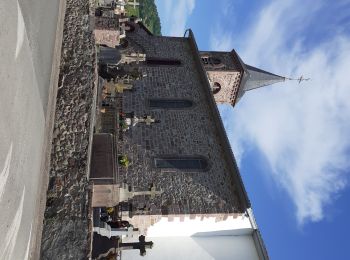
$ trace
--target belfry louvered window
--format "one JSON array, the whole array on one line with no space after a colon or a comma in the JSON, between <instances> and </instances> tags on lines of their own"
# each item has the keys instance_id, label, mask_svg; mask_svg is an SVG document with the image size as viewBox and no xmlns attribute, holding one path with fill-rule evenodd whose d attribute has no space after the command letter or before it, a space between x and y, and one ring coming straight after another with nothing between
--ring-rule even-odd
<instances>
[{"instance_id":1,"label":"belfry louvered window","mask_svg":"<svg viewBox=\"0 0 350 260\"><path fill-rule=\"evenodd\" d=\"M155 166L156 168L167 169L171 169L190 170L200 170L204 171L208 168L208 164L207 160L201 157L170 157L168 158L155 158Z\"/></svg>"},{"instance_id":2,"label":"belfry louvered window","mask_svg":"<svg viewBox=\"0 0 350 260\"><path fill-rule=\"evenodd\" d=\"M157 109L157 108L168 109L174 109L189 108L193 106L193 102L189 100L177 99L151 99L150 98L149 103L150 108Z\"/></svg>"},{"instance_id":3,"label":"belfry louvered window","mask_svg":"<svg viewBox=\"0 0 350 260\"><path fill-rule=\"evenodd\" d=\"M222 64L222 63L221 59L217 58L218 57L202 56L201 58L204 65L213 65L213 66Z\"/></svg>"}]
</instances>

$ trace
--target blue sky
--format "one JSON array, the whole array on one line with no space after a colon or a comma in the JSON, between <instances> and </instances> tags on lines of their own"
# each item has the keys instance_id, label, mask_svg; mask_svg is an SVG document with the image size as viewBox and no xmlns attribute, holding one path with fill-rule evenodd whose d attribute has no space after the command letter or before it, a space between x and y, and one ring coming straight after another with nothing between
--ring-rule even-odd
<instances>
[{"instance_id":1,"label":"blue sky","mask_svg":"<svg viewBox=\"0 0 350 260\"><path fill-rule=\"evenodd\" d=\"M293 82L287 82L252 91L246 94L234 109L228 106L221 106L220 110L232 146L240 167L241 174L253 205L254 211L271 259L284 260L293 259L350 259L350 225L348 220L350 195L349 183L350 161L350 83L349 79L350 65L350 1L295 0L273 1L264 0L256 1L232 0L156 0L161 19L163 35L182 36L186 28L192 28L200 50L230 50L234 47L245 62L283 76L296 77L303 75L312 79L300 85Z\"/></svg>"}]
</instances>

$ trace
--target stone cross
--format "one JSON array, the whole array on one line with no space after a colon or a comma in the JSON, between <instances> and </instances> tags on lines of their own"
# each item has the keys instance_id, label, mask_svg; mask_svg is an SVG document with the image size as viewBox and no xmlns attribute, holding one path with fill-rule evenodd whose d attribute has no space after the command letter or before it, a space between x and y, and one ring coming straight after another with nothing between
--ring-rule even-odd
<instances>
[{"instance_id":1,"label":"stone cross","mask_svg":"<svg viewBox=\"0 0 350 260\"><path fill-rule=\"evenodd\" d=\"M132 5L134 8L135 10L137 5L138 6L141 4L135 1L137 0L132 1L134 2L128 2L128 5Z\"/></svg>"},{"instance_id":2,"label":"stone cross","mask_svg":"<svg viewBox=\"0 0 350 260\"><path fill-rule=\"evenodd\" d=\"M121 59L118 64L129 64L133 63L140 64L138 63L146 60L146 54L144 54L136 52L131 52L133 53L128 53L126 54L122 53L121 55Z\"/></svg>"},{"instance_id":3,"label":"stone cross","mask_svg":"<svg viewBox=\"0 0 350 260\"><path fill-rule=\"evenodd\" d=\"M140 233L138 229L135 229L131 226L127 228L113 228L109 225L106 223L105 222L103 227L93 227L93 231L102 236L108 237L109 238L119 236L119 237L124 236L129 237L133 237L133 235L139 235Z\"/></svg>"},{"instance_id":4,"label":"stone cross","mask_svg":"<svg viewBox=\"0 0 350 260\"><path fill-rule=\"evenodd\" d=\"M150 124L155 122L155 119L152 119L151 116L147 116L145 120L144 118L144 123L145 121L146 125L152 125Z\"/></svg>"},{"instance_id":5,"label":"stone cross","mask_svg":"<svg viewBox=\"0 0 350 260\"><path fill-rule=\"evenodd\" d=\"M139 249L140 251L140 255L142 256L146 255L146 250L147 248L150 249L153 247L153 243L152 241L146 242L145 240L145 236L141 235L140 237L139 235L139 242L127 243L119 243L119 248L118 246L117 251L127 250L134 249Z\"/></svg>"},{"instance_id":6,"label":"stone cross","mask_svg":"<svg viewBox=\"0 0 350 260\"><path fill-rule=\"evenodd\" d=\"M139 123L145 123L147 125L151 125L152 123L156 123L156 120L150 116L146 116L142 118L137 118L139 117L134 116L134 118L132 118L132 125L135 126Z\"/></svg>"},{"instance_id":7,"label":"stone cross","mask_svg":"<svg viewBox=\"0 0 350 260\"><path fill-rule=\"evenodd\" d=\"M129 191L129 186L125 184L120 189L120 201L126 201L133 198L135 196L148 195L152 198L151 199L155 198L156 195L160 195L162 193L161 189L160 191L157 191L155 186L152 183L152 186L150 190L148 191Z\"/></svg>"},{"instance_id":8,"label":"stone cross","mask_svg":"<svg viewBox=\"0 0 350 260\"><path fill-rule=\"evenodd\" d=\"M134 197L135 196L142 195L148 195L152 198L150 199L154 199L156 195L159 195L163 192L161 191L157 191L155 186L153 184L150 190L151 191L141 191L133 192Z\"/></svg>"},{"instance_id":9,"label":"stone cross","mask_svg":"<svg viewBox=\"0 0 350 260\"><path fill-rule=\"evenodd\" d=\"M133 86L132 84L116 83L115 86L116 91L119 93L123 93L125 89L126 90L132 90Z\"/></svg>"}]
</instances>

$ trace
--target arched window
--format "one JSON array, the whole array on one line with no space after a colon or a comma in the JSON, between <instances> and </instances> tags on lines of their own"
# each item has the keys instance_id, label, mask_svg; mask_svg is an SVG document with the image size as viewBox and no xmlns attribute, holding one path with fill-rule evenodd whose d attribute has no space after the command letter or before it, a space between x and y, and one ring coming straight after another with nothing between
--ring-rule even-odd
<instances>
[{"instance_id":1,"label":"arched window","mask_svg":"<svg viewBox=\"0 0 350 260\"><path fill-rule=\"evenodd\" d=\"M154 58L146 58L146 63L149 65L173 65L177 66L181 65L181 61L176 59L170 59Z\"/></svg>"},{"instance_id":2,"label":"arched window","mask_svg":"<svg viewBox=\"0 0 350 260\"><path fill-rule=\"evenodd\" d=\"M213 94L217 94L221 89L221 85L219 83L215 82L214 83L212 89Z\"/></svg>"},{"instance_id":3,"label":"arched window","mask_svg":"<svg viewBox=\"0 0 350 260\"><path fill-rule=\"evenodd\" d=\"M193 106L193 102L189 100L175 99L150 99L149 101L149 105L151 109L155 109L159 108L166 109L174 109L189 108Z\"/></svg>"},{"instance_id":4,"label":"arched window","mask_svg":"<svg viewBox=\"0 0 350 260\"><path fill-rule=\"evenodd\" d=\"M208 164L207 160L201 157L165 157L161 158L155 158L155 168L168 169L191 170L199 170L203 171L207 169L208 168Z\"/></svg>"},{"instance_id":5,"label":"arched window","mask_svg":"<svg viewBox=\"0 0 350 260\"><path fill-rule=\"evenodd\" d=\"M206 65L209 64L209 57L203 57L201 58L203 63L204 64Z\"/></svg>"}]
</instances>

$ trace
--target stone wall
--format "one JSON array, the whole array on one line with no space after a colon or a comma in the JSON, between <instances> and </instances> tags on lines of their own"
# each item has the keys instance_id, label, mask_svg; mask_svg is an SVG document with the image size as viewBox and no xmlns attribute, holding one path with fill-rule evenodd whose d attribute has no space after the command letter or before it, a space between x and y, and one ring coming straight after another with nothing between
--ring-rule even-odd
<instances>
[{"instance_id":1,"label":"stone wall","mask_svg":"<svg viewBox=\"0 0 350 260\"><path fill-rule=\"evenodd\" d=\"M136 83L135 91L123 93L123 112L135 112L136 116L150 115L162 122L149 126L140 124L125 132L123 145L119 145L119 153L127 155L131 160L131 164L127 169L119 167L119 180L124 181L134 186L136 190L148 190L153 182L157 190L162 189L164 193L153 198L138 196L132 201L136 207L143 207L150 208L150 214L200 214L234 212L242 212L242 206L238 198L237 191L239 183L235 183L232 175L237 173L231 172L223 154L224 152L214 120L214 115L208 104L193 56L188 39L179 38L151 36L139 27L133 32L126 35L131 44L135 43L143 48L147 57L170 59L179 59L183 63L179 66L152 66L140 63L140 70L149 76ZM206 171L187 171L158 169L154 167L154 157L167 155L176 156L204 156L208 161L210 168ZM193 101L194 106L186 109L151 109L148 104L149 98L162 98L185 99Z\"/></svg>"},{"instance_id":2,"label":"stone wall","mask_svg":"<svg viewBox=\"0 0 350 260\"><path fill-rule=\"evenodd\" d=\"M235 71L237 72L219 71L207 71L207 74L211 82L216 82L220 84L221 88L219 92L214 94L215 102L221 104L233 104L233 103L238 92L241 76L241 72Z\"/></svg>"},{"instance_id":3,"label":"stone wall","mask_svg":"<svg viewBox=\"0 0 350 260\"><path fill-rule=\"evenodd\" d=\"M95 25L95 29L106 30L119 30L119 23L117 18L115 17L100 17L96 16L98 17L94 17Z\"/></svg>"},{"instance_id":4,"label":"stone wall","mask_svg":"<svg viewBox=\"0 0 350 260\"><path fill-rule=\"evenodd\" d=\"M222 63L218 65L206 64L204 66L207 72L208 77L212 83L216 82L221 85L221 90L217 93L214 96L216 102L222 104L233 104L234 101L238 93L242 72L241 66L235 54L231 52L217 52L213 51L211 52L200 52L201 57L211 57L219 59Z\"/></svg>"},{"instance_id":5,"label":"stone wall","mask_svg":"<svg viewBox=\"0 0 350 260\"><path fill-rule=\"evenodd\" d=\"M89 1L83 0L67 0L64 26L62 52L59 82L57 97L53 138L49 176L50 175L41 247L41 259L86 259L90 247L89 236L88 203L88 182L90 138L92 130L92 115L94 111L95 75L95 51L93 35L89 27L89 16L90 8Z\"/></svg>"},{"instance_id":6,"label":"stone wall","mask_svg":"<svg viewBox=\"0 0 350 260\"><path fill-rule=\"evenodd\" d=\"M94 35L96 40L96 44L102 45L106 45L113 48L117 45L119 44L119 40L120 32L116 30L107 30L95 29L94 31Z\"/></svg>"}]
</instances>

